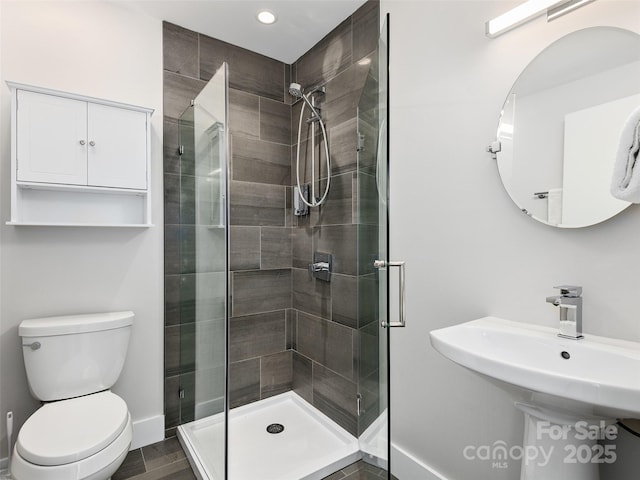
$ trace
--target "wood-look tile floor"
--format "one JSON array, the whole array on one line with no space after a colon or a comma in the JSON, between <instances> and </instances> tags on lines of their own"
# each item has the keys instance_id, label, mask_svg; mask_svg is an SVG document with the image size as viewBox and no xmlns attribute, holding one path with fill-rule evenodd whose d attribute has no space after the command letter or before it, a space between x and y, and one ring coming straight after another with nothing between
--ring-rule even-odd
<instances>
[{"instance_id":1,"label":"wood-look tile floor","mask_svg":"<svg viewBox=\"0 0 640 480\"><path fill-rule=\"evenodd\" d=\"M144 480L160 480L164 479L179 480L195 480L196 478L180 445L177 437L172 437L163 441L138 449L130 451L118 471L112 476L112 480L123 480L127 479Z\"/></svg>"},{"instance_id":2,"label":"wood-look tile floor","mask_svg":"<svg viewBox=\"0 0 640 480\"><path fill-rule=\"evenodd\" d=\"M366 463L361 460L329 476L324 478L323 480L381 480L387 478L387 472L381 469ZM395 476L391 476L393 480L398 480Z\"/></svg>"},{"instance_id":3,"label":"wood-look tile floor","mask_svg":"<svg viewBox=\"0 0 640 480\"><path fill-rule=\"evenodd\" d=\"M191 469L187 459L176 437L172 437L163 441L138 449L130 451L120 469L112 476L112 480L195 480L196 478ZM360 461L326 477L322 480L380 480L386 477L386 473L382 470Z\"/></svg>"}]
</instances>

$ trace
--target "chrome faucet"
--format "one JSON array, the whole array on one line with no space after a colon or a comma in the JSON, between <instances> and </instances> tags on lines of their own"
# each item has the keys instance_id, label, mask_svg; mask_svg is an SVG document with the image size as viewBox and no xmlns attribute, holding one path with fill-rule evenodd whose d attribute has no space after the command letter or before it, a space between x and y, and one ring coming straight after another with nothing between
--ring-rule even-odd
<instances>
[{"instance_id":1,"label":"chrome faucet","mask_svg":"<svg viewBox=\"0 0 640 480\"><path fill-rule=\"evenodd\" d=\"M554 287L560 290L560 295L547 297L546 302L550 303L560 308L560 332L557 336L576 340L584 338L582 334L582 287L578 286L563 285Z\"/></svg>"}]
</instances>

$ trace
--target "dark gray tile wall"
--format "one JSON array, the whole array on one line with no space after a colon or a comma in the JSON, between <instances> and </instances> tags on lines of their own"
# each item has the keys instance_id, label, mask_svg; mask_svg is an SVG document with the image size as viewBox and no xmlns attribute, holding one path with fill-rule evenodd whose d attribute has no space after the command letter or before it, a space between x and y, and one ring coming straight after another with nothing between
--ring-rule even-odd
<instances>
[{"instance_id":1,"label":"dark gray tile wall","mask_svg":"<svg viewBox=\"0 0 640 480\"><path fill-rule=\"evenodd\" d=\"M290 350L292 341L291 228L287 216L287 195L291 182L291 107L284 78L290 78L289 65L165 22L163 26L164 72L164 115L165 291L165 406L167 435L173 434L176 426L193 418L195 395L196 310L207 319L223 318L224 308L224 257L218 254L225 249L224 231L199 227L195 208L196 176L193 147L187 144L183 156L178 155L179 137L178 118L225 60L229 65L229 128L231 136L230 233L230 402L233 407L292 389L292 359ZM196 281L212 285L205 295L201 290L196 299ZM196 250L195 236L208 238ZM186 398L177 398L181 389Z\"/></svg>"},{"instance_id":2,"label":"dark gray tile wall","mask_svg":"<svg viewBox=\"0 0 640 480\"><path fill-rule=\"evenodd\" d=\"M318 363L314 363L313 368L313 403L317 408L335 421L352 434L357 435L358 426L357 421L356 401L357 389L355 382L351 381L327 368Z\"/></svg>"},{"instance_id":3,"label":"dark gray tile wall","mask_svg":"<svg viewBox=\"0 0 640 480\"><path fill-rule=\"evenodd\" d=\"M361 225L359 198L368 198L360 185L356 151L357 127L356 110L378 40L379 1L369 1L297 61L292 68L293 80L306 87L326 84L326 95L318 98L330 140L332 167L331 188L327 202L304 217L296 219L292 233L293 307L296 312L296 333L293 360L293 390L354 435L366 428L365 424L358 425L356 406L359 378L366 377L371 394L364 400L374 413L377 400L375 382L378 372L371 364L377 365L377 335L377 328L371 322L375 317L377 305L375 282L367 269L359 268L358 260L373 263L367 256L377 251L377 230L374 222L369 226ZM308 276L307 265L313 261L314 250L333 254L333 274L330 284ZM296 146L301 105L299 101L292 108L292 185L296 182ZM303 124L301 153L302 159L310 147L309 136ZM301 171L300 178L309 181L310 171ZM373 198L364 207L377 207L377 198ZM368 324L372 325L364 338L360 329ZM319 193L325 186L323 179L316 188ZM365 248L358 249L358 238ZM366 365L359 365L364 354ZM321 151L321 163L325 154Z\"/></svg>"},{"instance_id":4,"label":"dark gray tile wall","mask_svg":"<svg viewBox=\"0 0 640 480\"><path fill-rule=\"evenodd\" d=\"M261 228L250 226L230 226L230 267L231 271L244 270L255 270L260 268L261 256Z\"/></svg>"},{"instance_id":5,"label":"dark gray tile wall","mask_svg":"<svg viewBox=\"0 0 640 480\"><path fill-rule=\"evenodd\" d=\"M290 149L289 145L268 142L239 134L234 134L232 138L232 155L233 161L232 170L234 180L281 185L289 185L291 168L290 161ZM279 120L283 117L271 116L272 121ZM286 123L279 121L284 125L289 125L289 117L286 117ZM287 105L281 103L285 108L290 109ZM279 208L284 208L282 202Z\"/></svg>"},{"instance_id":6,"label":"dark gray tile wall","mask_svg":"<svg viewBox=\"0 0 640 480\"><path fill-rule=\"evenodd\" d=\"M244 405L255 401L260 400L260 357L242 361L231 362L229 366L229 403L231 408Z\"/></svg>"},{"instance_id":7,"label":"dark gray tile wall","mask_svg":"<svg viewBox=\"0 0 640 480\"><path fill-rule=\"evenodd\" d=\"M230 225L235 226L239 225L250 226L285 226L285 193L286 187L283 186L231 180L230 189Z\"/></svg>"},{"instance_id":8,"label":"dark gray tile wall","mask_svg":"<svg viewBox=\"0 0 640 480\"><path fill-rule=\"evenodd\" d=\"M195 297L195 277L200 274L194 244L193 187L196 181L193 166L177 155L177 118L225 60L229 62L229 128L231 136L230 233L230 401L232 408L292 389L355 435L358 431L356 404L360 348L372 364L377 351L370 335L361 348L360 329L375 317L367 302L357 305L358 290L370 285L358 270L358 233L375 236L375 226L368 231L361 230L358 200L365 185L357 173L356 142L356 109L369 67L367 63L377 46L379 1L370 0L291 66L171 24L164 23L165 132L164 138L165 210L165 404L167 435L194 413L176 398L177 389L194 388L194 347ZM330 139L332 162L332 184L328 202L305 218L292 216L292 187L296 183L295 158L300 104L288 94L288 83L293 80L307 87L326 83L327 92L320 105ZM334 254L334 274L331 284L311 278L307 272L315 250ZM218 292L205 301L220 315L223 300ZM367 363L365 375L374 379L376 370ZM326 183L324 178L316 187L320 192ZM303 142L302 152L308 151L310 142ZM308 180L310 172L305 170L300 176ZM184 394L193 400L193 391Z\"/></svg>"},{"instance_id":9,"label":"dark gray tile wall","mask_svg":"<svg viewBox=\"0 0 640 480\"><path fill-rule=\"evenodd\" d=\"M309 315L299 311L298 316L297 352L343 376L350 381L354 382L354 354L353 345L354 329L339 324L331 321Z\"/></svg>"},{"instance_id":10,"label":"dark gray tile wall","mask_svg":"<svg viewBox=\"0 0 640 480\"><path fill-rule=\"evenodd\" d=\"M348 68L353 64L352 49L352 24L353 18L349 17L295 62L295 81L304 86L313 86L325 84L340 72Z\"/></svg>"},{"instance_id":11,"label":"dark gray tile wall","mask_svg":"<svg viewBox=\"0 0 640 480\"><path fill-rule=\"evenodd\" d=\"M235 362L280 352L286 350L286 340L285 336L286 322L286 313L283 309L274 312L235 317L230 320L230 333L229 356L231 362Z\"/></svg>"},{"instance_id":12,"label":"dark gray tile wall","mask_svg":"<svg viewBox=\"0 0 640 480\"><path fill-rule=\"evenodd\" d=\"M199 35L199 52L200 78L208 82L225 60L229 65L229 88L248 92L260 96L283 102L285 94L284 78L286 64L256 53L204 35Z\"/></svg>"},{"instance_id":13,"label":"dark gray tile wall","mask_svg":"<svg viewBox=\"0 0 640 480\"><path fill-rule=\"evenodd\" d=\"M292 352L289 350L261 357L260 372L261 398L265 398L286 392L292 389Z\"/></svg>"},{"instance_id":14,"label":"dark gray tile wall","mask_svg":"<svg viewBox=\"0 0 640 480\"><path fill-rule=\"evenodd\" d=\"M269 312L291 308L291 269L280 269L276 270L264 270L232 272L232 300L231 311L232 317L262 312Z\"/></svg>"},{"instance_id":15,"label":"dark gray tile wall","mask_svg":"<svg viewBox=\"0 0 640 480\"><path fill-rule=\"evenodd\" d=\"M261 248L261 268L266 269L276 269L291 268L292 264L292 255L291 228L263 227L261 230L260 244Z\"/></svg>"}]
</instances>

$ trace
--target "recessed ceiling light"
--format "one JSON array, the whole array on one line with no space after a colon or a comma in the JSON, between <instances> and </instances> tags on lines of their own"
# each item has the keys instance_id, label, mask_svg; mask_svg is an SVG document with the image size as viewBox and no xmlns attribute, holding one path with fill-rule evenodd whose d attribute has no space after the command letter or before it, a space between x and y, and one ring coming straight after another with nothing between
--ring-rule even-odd
<instances>
[{"instance_id":1,"label":"recessed ceiling light","mask_svg":"<svg viewBox=\"0 0 640 480\"><path fill-rule=\"evenodd\" d=\"M275 23L277 19L276 15L272 12L267 10L262 10L258 12L257 17L258 21L262 23L267 25Z\"/></svg>"}]
</instances>

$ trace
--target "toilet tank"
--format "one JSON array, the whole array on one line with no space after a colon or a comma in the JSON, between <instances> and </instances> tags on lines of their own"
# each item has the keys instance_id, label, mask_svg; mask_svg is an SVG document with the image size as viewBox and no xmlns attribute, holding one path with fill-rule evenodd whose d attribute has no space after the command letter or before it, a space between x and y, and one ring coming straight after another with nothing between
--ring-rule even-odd
<instances>
[{"instance_id":1,"label":"toilet tank","mask_svg":"<svg viewBox=\"0 0 640 480\"><path fill-rule=\"evenodd\" d=\"M108 389L117 381L125 361L134 315L132 311L114 312L52 317L24 320L19 327L26 372L31 393L37 398L43 401L67 399Z\"/></svg>"}]
</instances>

